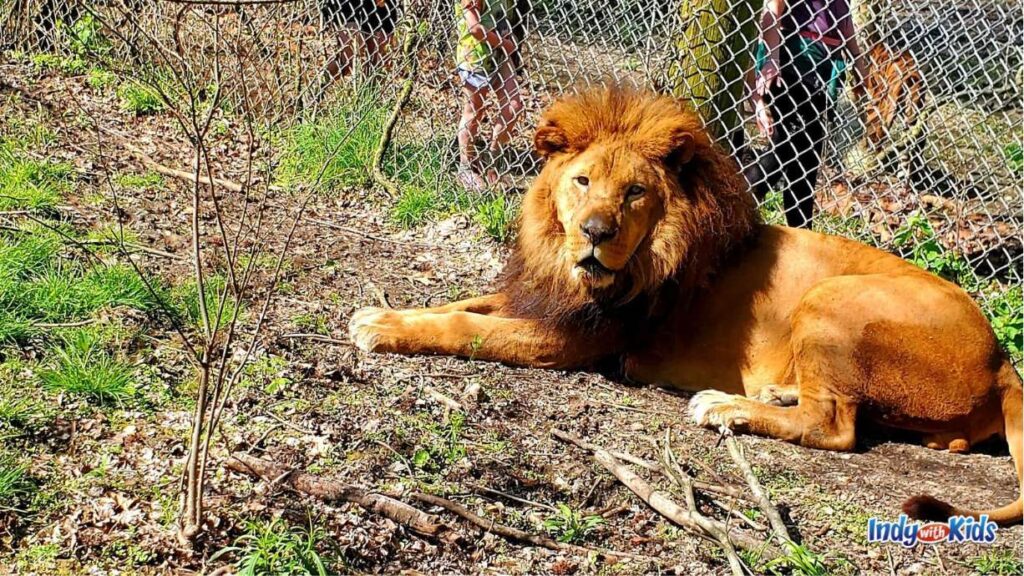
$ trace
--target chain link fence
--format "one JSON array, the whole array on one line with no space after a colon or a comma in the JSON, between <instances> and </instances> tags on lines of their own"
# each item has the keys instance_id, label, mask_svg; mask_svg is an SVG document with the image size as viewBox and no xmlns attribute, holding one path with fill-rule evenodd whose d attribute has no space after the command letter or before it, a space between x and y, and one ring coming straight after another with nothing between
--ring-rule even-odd
<instances>
[{"instance_id":1,"label":"chain link fence","mask_svg":"<svg viewBox=\"0 0 1024 576\"><path fill-rule=\"evenodd\" d=\"M257 146L258 173L279 187L320 186L332 190L369 189L385 193L395 223L411 226L426 217L463 210L498 240L509 236L519 196L539 167L528 136L540 111L563 93L610 80L692 97L702 116L740 163L770 223L809 224L821 231L853 237L897 252L965 287L980 299L989 314L1010 324L1011 347L1019 354L1022 262L1022 85L1024 81L1024 14L1019 3L1006 0L921 1L855 0L851 9L860 63L852 61L841 22L830 9L809 16L820 25L817 38L790 30L782 19L781 71L784 87L769 90L760 107L750 96L762 76L761 35L764 5L738 0L109 0L103 1L9 0L0 6L0 43L9 62L33 63L52 58L82 74L101 66L124 78L122 99L132 90L152 92L178 115L185 140L205 134L195 113L217 106L217 118L246 118L259 129L234 139ZM240 177L237 161L210 157L211 173ZM771 115L775 138L765 137L755 121L758 112ZM812 72L793 72L817 48ZM864 95L853 97L858 82L854 69L862 68Z\"/></svg>"}]
</instances>

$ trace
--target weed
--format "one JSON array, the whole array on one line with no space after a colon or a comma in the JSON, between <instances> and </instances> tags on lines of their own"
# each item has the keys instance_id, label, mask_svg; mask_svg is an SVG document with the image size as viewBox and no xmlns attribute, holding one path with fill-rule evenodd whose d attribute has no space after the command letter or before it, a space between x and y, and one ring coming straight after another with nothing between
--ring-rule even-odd
<instances>
[{"instance_id":1,"label":"weed","mask_svg":"<svg viewBox=\"0 0 1024 576\"><path fill-rule=\"evenodd\" d=\"M250 387L258 385L268 394L275 394L283 390L293 381L285 375L288 368L288 361L282 357L268 354L249 363L245 368L242 383L242 387Z\"/></svg>"},{"instance_id":2,"label":"weed","mask_svg":"<svg viewBox=\"0 0 1024 576\"><path fill-rule=\"evenodd\" d=\"M966 563L980 575L1007 576L1019 576L1024 574L1024 565L1018 553L1011 549L998 549L985 552L977 557L971 559Z\"/></svg>"},{"instance_id":3,"label":"weed","mask_svg":"<svg viewBox=\"0 0 1024 576\"><path fill-rule=\"evenodd\" d=\"M426 220L429 215L437 211L438 207L438 199L434 192L428 188L406 187L391 211L391 217L399 226L410 227L419 224Z\"/></svg>"},{"instance_id":4,"label":"weed","mask_svg":"<svg viewBox=\"0 0 1024 576\"><path fill-rule=\"evenodd\" d=\"M1004 147L1003 153L1008 166L1012 172L1020 174L1024 169L1024 147L1022 147L1020 143L1014 142Z\"/></svg>"},{"instance_id":5,"label":"weed","mask_svg":"<svg viewBox=\"0 0 1024 576\"><path fill-rule=\"evenodd\" d=\"M894 233L893 241L895 246L901 249L902 254L920 267L948 280L955 282L968 289L974 288L963 281L973 275L966 263L959 256L943 247L927 217L915 211L908 216L905 224Z\"/></svg>"},{"instance_id":6,"label":"weed","mask_svg":"<svg viewBox=\"0 0 1024 576\"><path fill-rule=\"evenodd\" d=\"M136 393L131 367L117 360L106 351L100 332L94 329L80 329L71 331L63 336L62 342L50 352L55 359L52 367L40 371L39 376L45 388L51 391L80 395L92 401L102 404L111 402L122 403L134 397Z\"/></svg>"},{"instance_id":7,"label":"weed","mask_svg":"<svg viewBox=\"0 0 1024 576\"><path fill-rule=\"evenodd\" d=\"M416 422L421 428L425 428L430 434L430 439L425 445L414 452L411 461L415 468L431 472L436 472L465 458L467 453L461 438L465 423L465 416L459 412L452 412L447 422L440 426L432 422L425 425Z\"/></svg>"},{"instance_id":8,"label":"weed","mask_svg":"<svg viewBox=\"0 0 1024 576\"><path fill-rule=\"evenodd\" d=\"M117 93L122 109L137 116L152 114L164 111L165 103L160 93L154 88L141 82L132 80L123 84L118 88Z\"/></svg>"},{"instance_id":9,"label":"weed","mask_svg":"<svg viewBox=\"0 0 1024 576\"><path fill-rule=\"evenodd\" d=\"M59 55L51 53L38 53L30 56L29 60L33 67L38 71L54 71L69 75L82 74L87 68L86 62L78 54L68 57L63 57Z\"/></svg>"},{"instance_id":10,"label":"weed","mask_svg":"<svg viewBox=\"0 0 1024 576\"><path fill-rule=\"evenodd\" d=\"M254 576L268 574L285 574L289 575L326 576L328 571L316 548L326 539L326 531L311 524L308 528L298 528L290 526L280 519L275 519L269 522L247 522L245 534L238 537L233 545L220 550L210 558L212 562L226 553L239 557L234 565L240 576Z\"/></svg>"},{"instance_id":11,"label":"weed","mask_svg":"<svg viewBox=\"0 0 1024 576\"><path fill-rule=\"evenodd\" d=\"M475 207L474 220L490 237L499 242L503 243L509 240L513 233L513 224L516 220L519 208L518 202L511 198L501 195L494 198L480 203Z\"/></svg>"},{"instance_id":12,"label":"weed","mask_svg":"<svg viewBox=\"0 0 1024 576\"><path fill-rule=\"evenodd\" d=\"M583 516L580 512L573 510L563 502L557 505L558 512L545 519L543 523L544 529L561 543L577 543L585 541L599 525L605 524L604 518L598 515Z\"/></svg>"}]
</instances>

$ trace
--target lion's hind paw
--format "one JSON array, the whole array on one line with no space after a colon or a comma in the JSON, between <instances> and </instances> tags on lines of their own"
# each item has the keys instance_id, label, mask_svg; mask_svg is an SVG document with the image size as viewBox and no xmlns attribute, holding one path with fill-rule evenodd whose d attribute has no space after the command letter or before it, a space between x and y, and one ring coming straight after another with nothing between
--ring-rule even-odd
<instances>
[{"instance_id":1,"label":"lion's hind paw","mask_svg":"<svg viewBox=\"0 0 1024 576\"><path fill-rule=\"evenodd\" d=\"M735 426L744 424L749 421L742 406L743 397L725 393L715 390L704 390L694 395L690 400L688 410L689 417L695 423L701 426L714 428L725 427L731 429Z\"/></svg>"}]
</instances>

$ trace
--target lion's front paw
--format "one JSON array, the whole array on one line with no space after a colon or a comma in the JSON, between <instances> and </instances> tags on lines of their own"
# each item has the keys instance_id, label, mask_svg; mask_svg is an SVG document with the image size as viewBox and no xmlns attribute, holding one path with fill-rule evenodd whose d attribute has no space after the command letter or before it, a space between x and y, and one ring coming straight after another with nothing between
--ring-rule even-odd
<instances>
[{"instance_id":1,"label":"lion's front paw","mask_svg":"<svg viewBox=\"0 0 1024 576\"><path fill-rule=\"evenodd\" d=\"M746 410L742 404L746 399L741 396L729 394L714 390L704 390L696 394L690 399L688 411L690 417L697 425L714 428L725 427L730 429L748 422L749 418Z\"/></svg>"},{"instance_id":2,"label":"lion's front paw","mask_svg":"<svg viewBox=\"0 0 1024 576\"><path fill-rule=\"evenodd\" d=\"M366 352L381 352L390 351L394 343L397 331L401 324L401 318L397 312L381 308L371 307L365 307L356 311L350 320L348 332L350 339L356 347Z\"/></svg>"}]
</instances>

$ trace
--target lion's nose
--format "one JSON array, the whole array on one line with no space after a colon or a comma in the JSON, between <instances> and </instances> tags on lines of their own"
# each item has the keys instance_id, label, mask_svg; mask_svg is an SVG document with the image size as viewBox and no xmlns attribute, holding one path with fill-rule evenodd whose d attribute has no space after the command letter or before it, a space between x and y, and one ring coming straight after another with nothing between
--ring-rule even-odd
<instances>
[{"instance_id":1,"label":"lion's nose","mask_svg":"<svg viewBox=\"0 0 1024 576\"><path fill-rule=\"evenodd\" d=\"M607 218L599 215L592 215L581 224L581 231L590 241L595 246L596 246L607 240L611 239L617 234L618 230L617 226Z\"/></svg>"}]
</instances>

